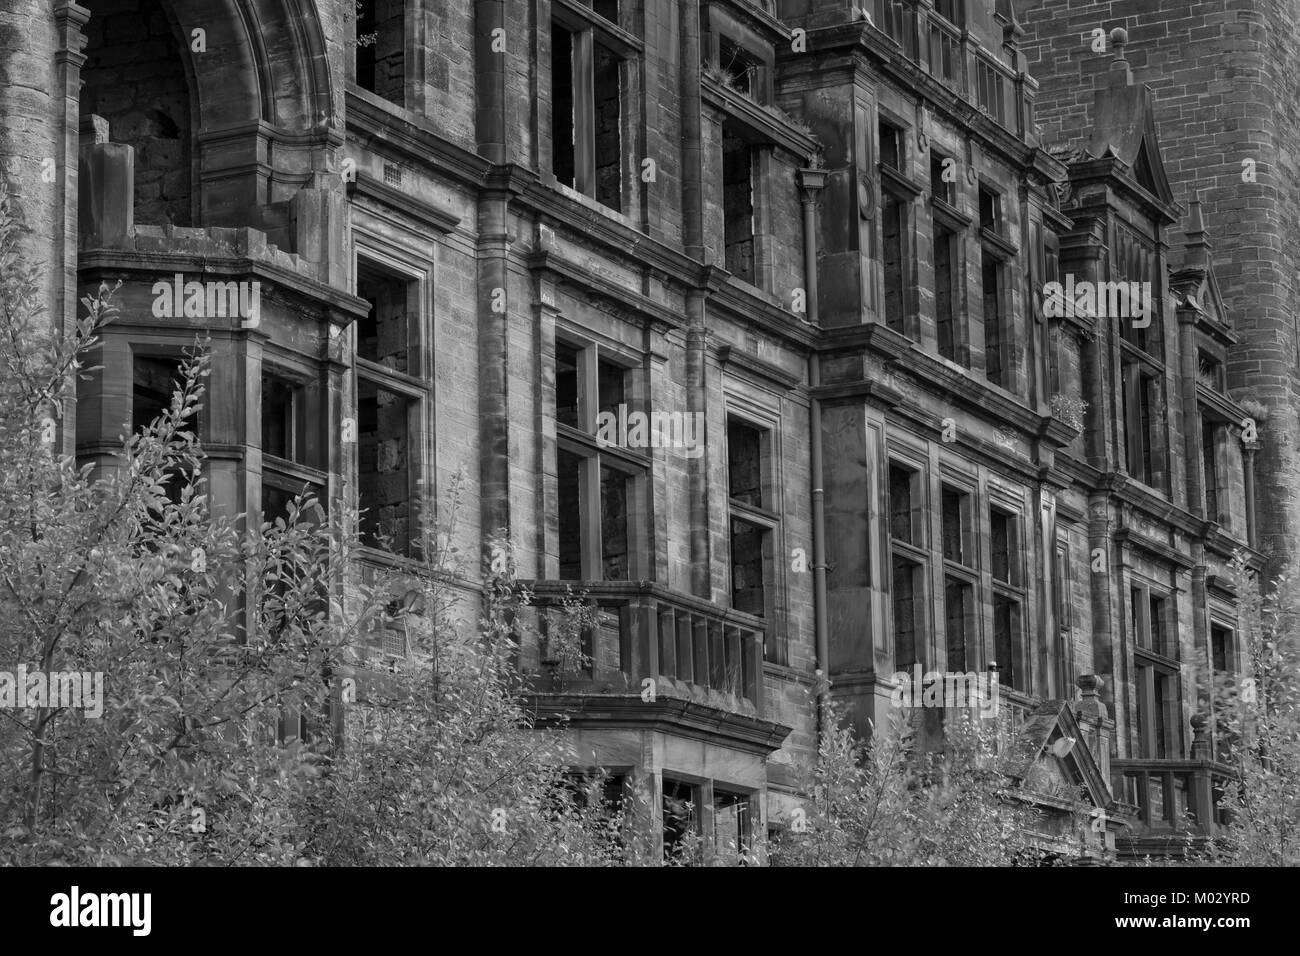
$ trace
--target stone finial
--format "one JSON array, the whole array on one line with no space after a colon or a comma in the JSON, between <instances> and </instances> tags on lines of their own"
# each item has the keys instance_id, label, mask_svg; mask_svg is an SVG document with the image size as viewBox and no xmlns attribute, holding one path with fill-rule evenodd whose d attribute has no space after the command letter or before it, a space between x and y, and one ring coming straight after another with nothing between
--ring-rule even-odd
<instances>
[{"instance_id":1,"label":"stone finial","mask_svg":"<svg viewBox=\"0 0 1300 956\"><path fill-rule=\"evenodd\" d=\"M1124 54L1124 49L1128 41L1128 33L1123 27L1115 27L1110 33L1110 41L1114 51L1114 57L1110 66L1111 81L1112 85L1132 86L1133 82L1133 76L1127 60Z\"/></svg>"},{"instance_id":2,"label":"stone finial","mask_svg":"<svg viewBox=\"0 0 1300 956\"><path fill-rule=\"evenodd\" d=\"M1191 758L1207 760L1212 759L1211 743L1208 730L1209 720L1205 714L1197 713L1190 718L1190 722L1193 732L1193 739L1191 749Z\"/></svg>"},{"instance_id":3,"label":"stone finial","mask_svg":"<svg viewBox=\"0 0 1300 956\"><path fill-rule=\"evenodd\" d=\"M1102 720L1109 716L1105 705L1100 698L1100 694L1104 686L1104 681L1101 676L1093 674L1084 674L1076 677L1076 684L1081 691L1082 699L1075 704L1075 712L1080 715Z\"/></svg>"}]
</instances>

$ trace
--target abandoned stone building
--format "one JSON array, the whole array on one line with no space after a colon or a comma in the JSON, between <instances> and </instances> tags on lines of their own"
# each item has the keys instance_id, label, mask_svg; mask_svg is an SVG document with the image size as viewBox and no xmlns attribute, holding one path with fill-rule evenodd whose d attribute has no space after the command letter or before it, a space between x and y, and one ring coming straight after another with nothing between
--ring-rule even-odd
<instances>
[{"instance_id":1,"label":"abandoned stone building","mask_svg":"<svg viewBox=\"0 0 1300 956\"><path fill-rule=\"evenodd\" d=\"M1020 786L1040 812L1042 845L1070 859L1162 851L1219 823L1213 676L1244 673L1238 579L1293 536L1269 420L1242 402L1259 372L1282 404L1295 387L1280 298L1244 321L1248 296L1274 296L1269 247L1252 243L1222 289L1243 242L1226 177L1198 198L1196 170L1170 177L1171 141L1184 146L1202 91L1185 79L1172 107L1128 62L1156 28L1145 22L1127 36L1054 0L639 0L10 0L0 18L0 161L31 259L44 264L48 313L66 327L100 281L123 281L95 365L60 424L64 452L105 463L125 425L150 419L196 331L212 336L212 374L199 426L215 502L234 516L277 514L302 487L362 510L363 565L418 561L419 501L462 482L457 544L469 554L502 529L543 605L576 583L601 610L585 673L550 682L545 644L523 647L543 721L565 716L576 768L603 767L649 796L649 826L668 849L692 828L715 853L754 851L797 810L819 730L812 702L825 676L860 732L889 716L898 672L996 673L1013 729L1034 744ZM383 641L365 650L362 672L405 648ZM1272 495L1256 514L1255 482Z\"/></svg>"}]
</instances>

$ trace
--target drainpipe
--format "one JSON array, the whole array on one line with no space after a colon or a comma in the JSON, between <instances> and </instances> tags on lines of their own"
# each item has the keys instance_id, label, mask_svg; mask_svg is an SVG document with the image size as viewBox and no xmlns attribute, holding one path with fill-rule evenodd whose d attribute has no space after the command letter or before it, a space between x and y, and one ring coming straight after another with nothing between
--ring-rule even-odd
<instances>
[{"instance_id":1,"label":"drainpipe","mask_svg":"<svg viewBox=\"0 0 1300 956\"><path fill-rule=\"evenodd\" d=\"M809 357L811 492L811 524L813 560L815 649L818 679L818 744L825 734L824 711L829 689L829 646L827 616L828 598L826 576L821 405L813 393L820 384L820 366L819 355L814 348ZM818 327L817 196L826 183L827 173L819 169L800 169L799 174L803 219L806 319L814 328Z\"/></svg>"}]
</instances>

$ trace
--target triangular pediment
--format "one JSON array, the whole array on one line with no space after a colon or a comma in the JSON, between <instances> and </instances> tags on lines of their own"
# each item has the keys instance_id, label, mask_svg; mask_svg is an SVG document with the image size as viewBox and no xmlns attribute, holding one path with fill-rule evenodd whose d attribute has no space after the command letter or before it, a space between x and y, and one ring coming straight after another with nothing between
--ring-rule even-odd
<instances>
[{"instance_id":1,"label":"triangular pediment","mask_svg":"<svg viewBox=\"0 0 1300 956\"><path fill-rule=\"evenodd\" d=\"M1108 782L1090 749L1067 701L1045 701L1034 709L1018 730L1023 745L1022 786L1031 792L1053 797L1069 791L1076 800L1080 789L1092 806L1105 811L1113 802Z\"/></svg>"}]
</instances>

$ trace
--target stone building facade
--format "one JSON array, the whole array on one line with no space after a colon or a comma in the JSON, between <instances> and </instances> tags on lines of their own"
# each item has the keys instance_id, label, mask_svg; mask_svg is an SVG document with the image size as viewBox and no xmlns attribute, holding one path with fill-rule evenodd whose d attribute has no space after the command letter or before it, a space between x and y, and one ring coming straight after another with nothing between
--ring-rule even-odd
<instances>
[{"instance_id":1,"label":"stone building facade","mask_svg":"<svg viewBox=\"0 0 1300 956\"><path fill-rule=\"evenodd\" d=\"M1112 47L1086 61L1087 93L1031 67L1076 61L1053 50L1056 20L998 0L722 0L439 0L249 0L14 0L0 16L0 162L54 321L71 321L80 294L119 278L120 317L104 333L97 376L63 412L64 451L104 464L124 424L147 419L196 331L211 336L212 374L200 425L215 503L237 517L276 513L306 483L330 505L362 507L363 568L412 562L426 502L459 482L458 546L473 555L503 531L543 604L577 582L601 609L586 674L551 682L545 644L521 648L544 720L564 716L578 767L608 767L649 795L650 825L668 847L694 826L711 848L751 847L791 821L819 730L812 702L826 678L861 732L888 715L900 670L996 674L1015 729L1035 744L1021 786L1041 811L1045 846L1077 857L1158 848L1169 835L1215 827L1211 673L1243 671L1234 565L1258 568L1291 525L1256 525L1252 486L1277 463L1242 435L1244 389L1275 339L1246 301L1272 253L1209 238L1229 200L1175 190L1162 94L1138 83ZM480 574L468 568L458 584L472 601ZM257 309L235 306L257 283Z\"/></svg>"}]
</instances>

